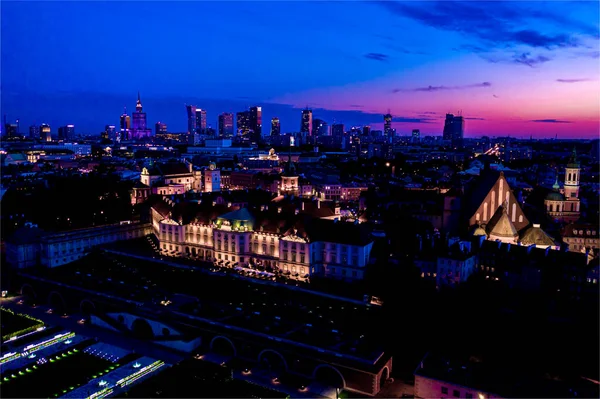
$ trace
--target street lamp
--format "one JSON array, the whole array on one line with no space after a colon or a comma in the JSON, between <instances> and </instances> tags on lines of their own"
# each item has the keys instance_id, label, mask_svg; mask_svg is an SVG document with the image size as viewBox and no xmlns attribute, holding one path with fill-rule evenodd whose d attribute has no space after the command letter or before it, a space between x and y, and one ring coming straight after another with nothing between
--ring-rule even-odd
<instances>
[{"instance_id":1,"label":"street lamp","mask_svg":"<svg viewBox=\"0 0 600 399\"><path fill-rule=\"evenodd\" d=\"M337 386L336 388L336 399L339 399L339 392L340 390Z\"/></svg>"}]
</instances>

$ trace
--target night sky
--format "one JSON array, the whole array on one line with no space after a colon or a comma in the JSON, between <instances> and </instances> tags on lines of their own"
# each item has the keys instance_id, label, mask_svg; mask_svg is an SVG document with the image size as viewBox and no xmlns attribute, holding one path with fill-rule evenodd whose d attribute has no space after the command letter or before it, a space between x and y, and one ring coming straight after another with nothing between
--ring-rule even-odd
<instances>
[{"instance_id":1,"label":"night sky","mask_svg":"<svg viewBox=\"0 0 600 399\"><path fill-rule=\"evenodd\" d=\"M216 126L218 112L237 112L254 105L263 105L263 133L268 133L271 116L280 116L283 131L299 131L301 107L311 106L315 117L351 125L368 124L381 129L382 114L390 110L395 117L394 126L404 136L417 127L424 134L441 134L444 113L461 111L467 120L465 136L508 135L519 137L598 137L600 114L599 2L589 2L456 2L443 1L381 2L201 1L171 2L139 1L1 2L1 59L2 113L11 121L19 117L22 133L31 124L50 123L54 133L58 126L74 122L78 133L99 133L107 123L117 125L124 106L133 111L139 89L150 126L160 120L174 132L186 130L185 103L207 109L209 125Z\"/></svg>"}]
</instances>

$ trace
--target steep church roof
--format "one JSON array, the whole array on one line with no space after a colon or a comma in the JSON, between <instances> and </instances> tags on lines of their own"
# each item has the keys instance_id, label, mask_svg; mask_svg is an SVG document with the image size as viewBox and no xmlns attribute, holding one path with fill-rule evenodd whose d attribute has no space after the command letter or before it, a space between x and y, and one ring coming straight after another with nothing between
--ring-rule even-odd
<instances>
[{"instance_id":1,"label":"steep church roof","mask_svg":"<svg viewBox=\"0 0 600 399\"><path fill-rule=\"evenodd\" d=\"M491 238L493 236L503 238L513 238L519 235L514 225L511 221L504 207L505 206L499 206L494 215L490 220L487 226L487 230Z\"/></svg>"},{"instance_id":2,"label":"steep church roof","mask_svg":"<svg viewBox=\"0 0 600 399\"><path fill-rule=\"evenodd\" d=\"M533 224L532 226L524 230L521 236L520 242L524 245L549 246L555 246L556 244L553 238L548 235L547 233L542 230L539 224Z\"/></svg>"}]
</instances>

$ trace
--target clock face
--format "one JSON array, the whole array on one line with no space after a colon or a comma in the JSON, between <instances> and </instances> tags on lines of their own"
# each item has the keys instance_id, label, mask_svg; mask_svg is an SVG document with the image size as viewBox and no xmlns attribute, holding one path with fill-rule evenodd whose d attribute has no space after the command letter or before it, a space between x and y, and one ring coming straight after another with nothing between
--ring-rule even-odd
<instances>
[{"instance_id":1,"label":"clock face","mask_svg":"<svg viewBox=\"0 0 600 399\"><path fill-rule=\"evenodd\" d=\"M216 166L214 163L210 163L209 168L211 170L215 170Z\"/></svg>"}]
</instances>

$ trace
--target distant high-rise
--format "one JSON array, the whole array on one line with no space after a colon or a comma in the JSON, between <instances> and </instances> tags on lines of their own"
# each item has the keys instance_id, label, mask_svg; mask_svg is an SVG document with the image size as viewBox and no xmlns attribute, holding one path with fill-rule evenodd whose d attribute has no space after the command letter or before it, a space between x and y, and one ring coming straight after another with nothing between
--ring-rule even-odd
<instances>
[{"instance_id":1,"label":"distant high-rise","mask_svg":"<svg viewBox=\"0 0 600 399\"><path fill-rule=\"evenodd\" d=\"M74 125L70 124L72 125L68 125L60 127L59 126L58 133L58 138L64 140L72 140L74 137Z\"/></svg>"},{"instance_id":2,"label":"distant high-rise","mask_svg":"<svg viewBox=\"0 0 600 399\"><path fill-rule=\"evenodd\" d=\"M159 121L155 125L155 135L160 134L166 134L167 132L167 126L166 124Z\"/></svg>"},{"instance_id":3,"label":"distant high-rise","mask_svg":"<svg viewBox=\"0 0 600 399\"><path fill-rule=\"evenodd\" d=\"M40 135L39 127L36 125L31 125L29 128L29 138L35 139L39 139Z\"/></svg>"},{"instance_id":4,"label":"distant high-rise","mask_svg":"<svg viewBox=\"0 0 600 399\"><path fill-rule=\"evenodd\" d=\"M223 137L229 138L233 136L234 130L233 118L233 114L229 113L221 113L218 118L218 134L220 138L225 138Z\"/></svg>"},{"instance_id":5,"label":"distant high-rise","mask_svg":"<svg viewBox=\"0 0 600 399\"><path fill-rule=\"evenodd\" d=\"M461 146L463 142L464 130L465 123L463 116L456 116L452 114L446 114L446 115L443 133L443 140L447 140L451 142L453 146Z\"/></svg>"},{"instance_id":6,"label":"distant high-rise","mask_svg":"<svg viewBox=\"0 0 600 399\"><path fill-rule=\"evenodd\" d=\"M237 135L240 136L247 136L251 129L250 128L250 112L248 111L237 112Z\"/></svg>"},{"instance_id":7,"label":"distant high-rise","mask_svg":"<svg viewBox=\"0 0 600 399\"><path fill-rule=\"evenodd\" d=\"M416 143L420 142L420 130L418 129L413 129L412 132L412 142L416 142Z\"/></svg>"},{"instance_id":8,"label":"distant high-rise","mask_svg":"<svg viewBox=\"0 0 600 399\"><path fill-rule=\"evenodd\" d=\"M331 133L332 131L332 136L337 139L341 139L344 135L344 124L333 124L332 126Z\"/></svg>"},{"instance_id":9,"label":"distant high-rise","mask_svg":"<svg viewBox=\"0 0 600 399\"><path fill-rule=\"evenodd\" d=\"M318 119L313 119L312 127L312 135L315 136L320 137L325 136L329 136L329 125L324 120Z\"/></svg>"},{"instance_id":10,"label":"distant high-rise","mask_svg":"<svg viewBox=\"0 0 600 399\"><path fill-rule=\"evenodd\" d=\"M111 140L115 140L116 138L116 130L115 125L105 125L105 130L107 138Z\"/></svg>"},{"instance_id":11,"label":"distant high-rise","mask_svg":"<svg viewBox=\"0 0 600 399\"><path fill-rule=\"evenodd\" d=\"M191 134L196 132L196 106L194 105L186 105L187 117L187 130L188 134Z\"/></svg>"},{"instance_id":12,"label":"distant high-rise","mask_svg":"<svg viewBox=\"0 0 600 399\"><path fill-rule=\"evenodd\" d=\"M273 136L279 136L281 133L280 125L280 121L278 117L273 117L271 120L271 130L270 135Z\"/></svg>"},{"instance_id":13,"label":"distant high-rise","mask_svg":"<svg viewBox=\"0 0 600 399\"><path fill-rule=\"evenodd\" d=\"M130 139L130 135L131 123L130 117L127 113L126 108L124 108L124 112L120 117L120 130L119 139L127 140Z\"/></svg>"},{"instance_id":14,"label":"distant high-rise","mask_svg":"<svg viewBox=\"0 0 600 399\"><path fill-rule=\"evenodd\" d=\"M365 126L363 126L362 132L363 136L370 136L371 130L371 126L367 125Z\"/></svg>"},{"instance_id":15,"label":"distant high-rise","mask_svg":"<svg viewBox=\"0 0 600 399\"><path fill-rule=\"evenodd\" d=\"M313 127L312 120L312 110L311 110L307 108L303 110L302 109L301 125L300 132L303 133L308 134L306 135L311 136Z\"/></svg>"},{"instance_id":16,"label":"distant high-rise","mask_svg":"<svg viewBox=\"0 0 600 399\"><path fill-rule=\"evenodd\" d=\"M392 120L393 118L390 113L384 115L384 136L387 142L393 138L392 124Z\"/></svg>"},{"instance_id":17,"label":"distant high-rise","mask_svg":"<svg viewBox=\"0 0 600 399\"><path fill-rule=\"evenodd\" d=\"M136 105L136 111L132 115L132 120L131 137L134 139L140 139L146 137L150 137L152 134L152 130L147 127L147 118L146 114L143 110L139 92L138 93L138 97Z\"/></svg>"},{"instance_id":18,"label":"distant high-rise","mask_svg":"<svg viewBox=\"0 0 600 399\"><path fill-rule=\"evenodd\" d=\"M19 121L17 118L16 123L12 124L13 123L8 123L6 119L6 114L4 117L4 133L7 138L12 138L20 136L19 129Z\"/></svg>"},{"instance_id":19,"label":"distant high-rise","mask_svg":"<svg viewBox=\"0 0 600 399\"><path fill-rule=\"evenodd\" d=\"M43 141L50 142L52 141L51 130L50 126L47 124L42 124L39 129L40 133L40 139Z\"/></svg>"},{"instance_id":20,"label":"distant high-rise","mask_svg":"<svg viewBox=\"0 0 600 399\"><path fill-rule=\"evenodd\" d=\"M250 127L253 133L252 137L252 141L259 143L262 139L262 107L258 106L250 107L249 113L250 113L249 117Z\"/></svg>"},{"instance_id":21,"label":"distant high-rise","mask_svg":"<svg viewBox=\"0 0 600 399\"><path fill-rule=\"evenodd\" d=\"M207 126L207 119L206 110L200 109L201 108L196 108L195 112L196 122L196 132L202 134L204 134L206 130Z\"/></svg>"}]
</instances>

